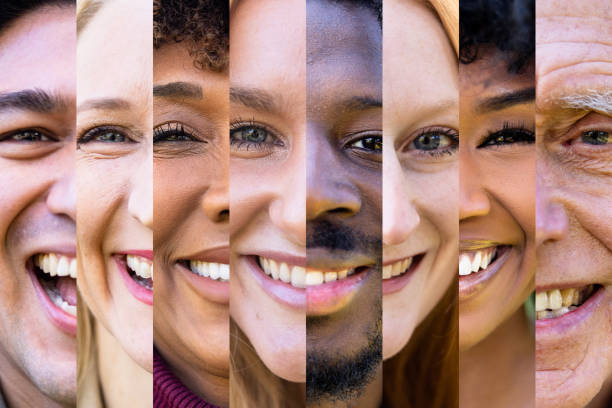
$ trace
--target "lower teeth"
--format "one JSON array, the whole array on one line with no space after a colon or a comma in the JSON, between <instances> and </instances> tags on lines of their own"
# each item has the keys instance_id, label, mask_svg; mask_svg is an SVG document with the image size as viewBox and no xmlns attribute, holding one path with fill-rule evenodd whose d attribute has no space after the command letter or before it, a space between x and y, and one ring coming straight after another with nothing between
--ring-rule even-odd
<instances>
[{"instance_id":1,"label":"lower teeth","mask_svg":"<svg viewBox=\"0 0 612 408\"><path fill-rule=\"evenodd\" d=\"M75 316L77 312L76 305L71 305L62 298L57 288L56 287L52 287L47 284L43 283L42 286L52 303L70 315Z\"/></svg>"},{"instance_id":2,"label":"lower teeth","mask_svg":"<svg viewBox=\"0 0 612 408\"><path fill-rule=\"evenodd\" d=\"M139 276L128 266L127 267L127 268L132 279L136 282L143 287L144 287L149 290L153 290L153 280L150 278L143 278Z\"/></svg>"}]
</instances>

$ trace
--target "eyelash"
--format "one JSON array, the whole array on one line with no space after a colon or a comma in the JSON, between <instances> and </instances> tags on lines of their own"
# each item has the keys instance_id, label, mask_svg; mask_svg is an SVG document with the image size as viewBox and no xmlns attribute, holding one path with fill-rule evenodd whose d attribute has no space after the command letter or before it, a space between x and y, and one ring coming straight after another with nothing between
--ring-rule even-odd
<instances>
[{"instance_id":1,"label":"eyelash","mask_svg":"<svg viewBox=\"0 0 612 408\"><path fill-rule=\"evenodd\" d=\"M427 155L431 157L438 158L447 155L451 155L456 152L459 142L459 135L457 131L451 128L435 127L429 127L421 130L410 142L404 150L414 150L420 155ZM449 145L441 149L431 150L425 150L416 148L414 144L418 139L427 135L441 135L447 137L450 141Z\"/></svg>"},{"instance_id":2,"label":"eyelash","mask_svg":"<svg viewBox=\"0 0 612 408\"><path fill-rule=\"evenodd\" d=\"M42 142L53 142L58 140L50 136L47 132L37 129L20 129L15 131L12 131L4 135L0 136L0 142L5 141L25 142L29 143ZM15 136L28 134L29 132L33 135L37 135L41 139L46 139L44 140L35 140L19 139L15 139Z\"/></svg>"},{"instance_id":3,"label":"eyelash","mask_svg":"<svg viewBox=\"0 0 612 408\"><path fill-rule=\"evenodd\" d=\"M524 123L512 124L508 122L504 122L502 129L494 131L490 131L483 141L476 147L480 148L484 148L492 146L504 146L518 143L521 144L533 144L535 141L534 131L527 129ZM512 141L507 141L508 138L512 138ZM503 138L503 141L498 139Z\"/></svg>"},{"instance_id":4,"label":"eyelash","mask_svg":"<svg viewBox=\"0 0 612 408\"><path fill-rule=\"evenodd\" d=\"M274 145L275 146L283 147L284 143L276 136L276 132L265 125L256 123L254 119L252 119L245 121L239 119L235 122L230 124L230 146L235 148L237 150L243 150L250 151L254 150L259 151L270 151ZM272 142L268 142L264 141L260 142L239 140L235 138L235 134L239 131L243 131L250 128L266 132L266 139L273 138Z\"/></svg>"},{"instance_id":5,"label":"eyelash","mask_svg":"<svg viewBox=\"0 0 612 408\"><path fill-rule=\"evenodd\" d=\"M134 141L127 136L124 131L120 130L114 126L98 126L84 132L78 139L77 142L79 144L83 144L88 143L92 141L97 141L101 143L134 143ZM108 134L112 134L119 136L124 139L120 141L100 140L94 140L99 136Z\"/></svg>"},{"instance_id":6,"label":"eyelash","mask_svg":"<svg viewBox=\"0 0 612 408\"><path fill-rule=\"evenodd\" d=\"M198 139L195 135L195 131L182 123L178 122L170 122L158 126L154 128L153 143L167 142L171 143L178 142L205 142ZM176 139L171 140L172 136Z\"/></svg>"}]
</instances>

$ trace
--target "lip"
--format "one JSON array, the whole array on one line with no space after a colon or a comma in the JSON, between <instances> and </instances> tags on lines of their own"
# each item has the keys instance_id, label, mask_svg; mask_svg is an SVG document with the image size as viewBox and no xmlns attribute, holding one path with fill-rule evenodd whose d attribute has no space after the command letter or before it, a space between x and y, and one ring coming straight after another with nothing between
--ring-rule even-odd
<instances>
[{"instance_id":1,"label":"lip","mask_svg":"<svg viewBox=\"0 0 612 408\"><path fill-rule=\"evenodd\" d=\"M229 305L230 293L230 285L228 281L219 281L195 274L184 264L177 262L175 264L175 268L178 268L178 272L185 278L189 285L199 293L204 298L216 303ZM202 260L213 262L227 263L222 261L204 257ZM230 264L228 259L227 264ZM200 260L195 258L193 260Z\"/></svg>"},{"instance_id":2,"label":"lip","mask_svg":"<svg viewBox=\"0 0 612 408\"><path fill-rule=\"evenodd\" d=\"M410 268L406 272L399 276L393 277L389 279L382 279L382 291L383 295L386 295L397 292L404 288L408 283L416 272L424 257L425 257L425 253L421 253L410 257L400 258L384 263L383 266L389 265L405 259L412 258L412 262Z\"/></svg>"},{"instance_id":3,"label":"lip","mask_svg":"<svg viewBox=\"0 0 612 408\"><path fill-rule=\"evenodd\" d=\"M279 280L275 280L268 277L258 264L256 255L246 255L241 257L246 263L251 274L259 285L268 295L278 302L288 307L302 311L306 310L306 291ZM279 257L272 258L270 255L270 259L274 259L283 262L287 262L287 259L291 259L291 256ZM301 267L306 263L304 258L299 258L303 261ZM269 253L260 256L268 258Z\"/></svg>"},{"instance_id":4,"label":"lip","mask_svg":"<svg viewBox=\"0 0 612 408\"><path fill-rule=\"evenodd\" d=\"M148 251L128 251L114 254L113 257L117 265L119 272L122 277L127 288L136 299L148 305L153 305L153 290L149 290L140 285L132 279L127 270L127 267L124 260L124 255L130 254L144 257L152 260L153 255L153 251Z\"/></svg>"},{"instance_id":5,"label":"lip","mask_svg":"<svg viewBox=\"0 0 612 408\"><path fill-rule=\"evenodd\" d=\"M535 321L536 335L536 341L540 341L549 339L553 341L559 341L562 336L570 335L574 331L580 330L580 326L588 320L601 306L605 297L606 286L601 285L583 304L574 310L556 318L544 319Z\"/></svg>"},{"instance_id":6,"label":"lip","mask_svg":"<svg viewBox=\"0 0 612 408\"><path fill-rule=\"evenodd\" d=\"M208 262L220 263L229 265L230 253L228 246L219 247L205 250L180 258L182 260L190 261L193 260Z\"/></svg>"},{"instance_id":7,"label":"lip","mask_svg":"<svg viewBox=\"0 0 612 408\"><path fill-rule=\"evenodd\" d=\"M498 249L498 253L496 261L489 265L486 270L465 276L459 276L459 302L464 301L474 296L486 288L493 278L506 262L516 247L507 245Z\"/></svg>"},{"instance_id":8,"label":"lip","mask_svg":"<svg viewBox=\"0 0 612 408\"><path fill-rule=\"evenodd\" d=\"M27 260L26 270L30 277L37 296L45 312L52 323L62 331L68 335L76 337L77 331L77 318L67 313L55 305L48 296L38 280L33 270L33 266L31 257ZM49 250L49 253L63 253L67 255L67 252L58 251L57 249Z\"/></svg>"},{"instance_id":9,"label":"lip","mask_svg":"<svg viewBox=\"0 0 612 408\"><path fill-rule=\"evenodd\" d=\"M153 251L151 250L128 250L130 251L118 252L115 254L122 255L133 255L142 257L148 259L152 261L153 259Z\"/></svg>"}]
</instances>

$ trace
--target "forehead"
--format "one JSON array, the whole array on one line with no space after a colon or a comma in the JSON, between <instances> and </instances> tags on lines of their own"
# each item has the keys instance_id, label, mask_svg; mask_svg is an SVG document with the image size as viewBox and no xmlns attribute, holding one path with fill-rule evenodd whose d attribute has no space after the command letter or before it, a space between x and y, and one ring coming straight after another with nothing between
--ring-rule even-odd
<instances>
[{"instance_id":1,"label":"forehead","mask_svg":"<svg viewBox=\"0 0 612 408\"><path fill-rule=\"evenodd\" d=\"M78 80L78 98L114 98L121 97L126 99L143 98L150 94L150 85L152 73L152 6L144 1L112 1L103 6L79 35L78 44L78 76L82 78L95 78L95 80Z\"/></svg>"},{"instance_id":2,"label":"forehead","mask_svg":"<svg viewBox=\"0 0 612 408\"><path fill-rule=\"evenodd\" d=\"M55 90L74 95L75 81L75 48L76 44L75 27L75 8L67 8L51 7L37 10L20 18L0 36L0 70L2 78L0 85L0 92L37 88L45 90Z\"/></svg>"}]
</instances>

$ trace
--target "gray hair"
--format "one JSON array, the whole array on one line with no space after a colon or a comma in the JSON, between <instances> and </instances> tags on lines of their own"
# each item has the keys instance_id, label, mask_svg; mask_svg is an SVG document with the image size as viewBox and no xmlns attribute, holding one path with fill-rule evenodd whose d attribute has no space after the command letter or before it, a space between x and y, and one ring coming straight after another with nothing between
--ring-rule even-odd
<instances>
[{"instance_id":1,"label":"gray hair","mask_svg":"<svg viewBox=\"0 0 612 408\"><path fill-rule=\"evenodd\" d=\"M587 110L591 110L603 113L608 115L612 115L612 90L601 90L589 89L582 93L578 94L564 95L566 96L561 97L559 101L561 105L572 109Z\"/></svg>"}]
</instances>

